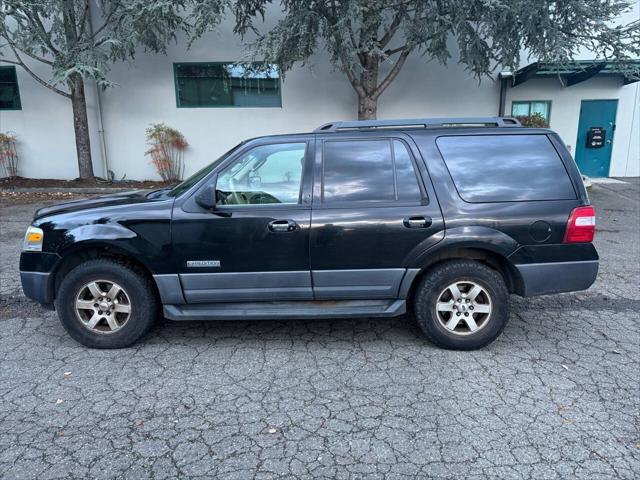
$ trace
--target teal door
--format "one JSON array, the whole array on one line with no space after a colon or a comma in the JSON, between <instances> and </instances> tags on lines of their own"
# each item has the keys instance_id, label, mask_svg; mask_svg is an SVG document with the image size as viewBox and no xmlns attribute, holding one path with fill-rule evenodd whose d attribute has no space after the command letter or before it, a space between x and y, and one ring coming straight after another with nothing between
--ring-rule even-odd
<instances>
[{"instance_id":1,"label":"teal door","mask_svg":"<svg viewBox=\"0 0 640 480\"><path fill-rule=\"evenodd\" d=\"M581 106L575 155L576 162L581 173L591 177L608 177L614 136L617 105L617 100L583 100Z\"/></svg>"}]
</instances>

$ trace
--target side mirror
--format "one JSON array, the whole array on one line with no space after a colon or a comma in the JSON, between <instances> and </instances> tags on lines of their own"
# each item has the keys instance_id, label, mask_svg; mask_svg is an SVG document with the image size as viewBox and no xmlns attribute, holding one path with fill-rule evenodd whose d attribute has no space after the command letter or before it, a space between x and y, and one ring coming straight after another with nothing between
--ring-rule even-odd
<instances>
[{"instance_id":1,"label":"side mirror","mask_svg":"<svg viewBox=\"0 0 640 480\"><path fill-rule=\"evenodd\" d=\"M208 210L214 210L216 205L216 183L215 181L208 185L199 192L197 194L195 198L196 203L201 207Z\"/></svg>"}]
</instances>

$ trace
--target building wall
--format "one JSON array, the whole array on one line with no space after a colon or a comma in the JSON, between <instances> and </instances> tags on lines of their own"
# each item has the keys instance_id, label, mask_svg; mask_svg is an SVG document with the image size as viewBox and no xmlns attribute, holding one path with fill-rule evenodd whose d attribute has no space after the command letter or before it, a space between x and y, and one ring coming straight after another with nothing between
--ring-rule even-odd
<instances>
[{"instance_id":1,"label":"building wall","mask_svg":"<svg viewBox=\"0 0 640 480\"><path fill-rule=\"evenodd\" d=\"M38 83L20 67L16 67L22 110L0 111L0 132L13 132L17 135L19 160L19 175L36 178L57 178L70 179L78 177L78 171L71 101ZM95 88L92 84L87 84L86 89L94 171L101 172L98 130L96 125ZM39 69L37 63L30 66L45 78L50 76L49 72Z\"/></svg>"},{"instance_id":2,"label":"building wall","mask_svg":"<svg viewBox=\"0 0 640 480\"><path fill-rule=\"evenodd\" d=\"M242 55L242 46L228 24L197 42L187 51L185 41L169 47L167 55L138 55L135 60L114 65L109 78L118 85L101 93L102 113L107 163L118 179L159 179L146 154L145 129L153 122L164 122L180 130L191 145L185 154L186 174L193 173L243 139L261 135L308 131L325 122L357 118L357 97L342 72L334 72L325 54L316 55L310 63L311 68L301 67L287 73L282 85L282 108L176 108L173 62L238 61ZM432 116L470 116L497 115L500 89L497 82L486 78L480 83L453 60L445 67L414 53L396 79L379 100L378 118L401 118ZM21 161L20 174L27 177L72 179L78 175L70 101L37 84L28 74L17 68L22 104L22 111L0 111L0 131L15 131L18 136ZM557 82L533 80L508 91L507 114L513 99L552 99L551 127L557 130L570 146L575 144L580 98L620 98L611 175L638 175L638 84L621 88L618 80L596 78L569 88L561 88ZM95 174L106 176L99 133L95 85L86 84ZM456 58L455 45L451 57Z\"/></svg>"},{"instance_id":3,"label":"building wall","mask_svg":"<svg viewBox=\"0 0 640 480\"><path fill-rule=\"evenodd\" d=\"M241 58L241 46L224 41L224 49L219 48L222 42L215 34L201 40L189 52L179 47L171 48L167 56L139 57L134 63L117 65L110 78L121 86L103 93L103 113L107 142L109 167L120 178L124 173L129 178L156 178L145 154L144 130L152 122L164 122L180 130L190 144L185 156L187 174L196 171L242 140L255 136L309 131L328 121L357 119L357 96L342 73L333 71L326 57L319 55L313 58L312 68L297 68L287 73L282 85L282 108L176 108L173 63L191 61L234 61ZM378 118L460 115L496 115L498 106L498 86L488 78L480 86L455 63L446 68L432 63L427 65L418 55L414 55L379 101ZM222 32L222 38L232 38L230 32Z\"/></svg>"},{"instance_id":4,"label":"building wall","mask_svg":"<svg viewBox=\"0 0 640 480\"><path fill-rule=\"evenodd\" d=\"M511 102L519 100L551 100L550 128L557 132L574 154L578 130L581 100L618 99L618 105L615 136L613 142L610 176L640 176L640 129L638 125L640 113L640 92L639 83L623 86L620 78L596 77L570 87L562 87L558 79L533 79L507 90L506 114L511 113Z\"/></svg>"},{"instance_id":5,"label":"building wall","mask_svg":"<svg viewBox=\"0 0 640 480\"><path fill-rule=\"evenodd\" d=\"M176 108L173 62L238 61L242 56L242 45L232 33L232 24L224 24L218 32L209 34L187 50L185 41L170 47L166 55L138 55L135 60L114 65L108 79L118 85L101 93L102 115L108 169L115 173L116 178L141 179L155 179L159 178L146 155L145 130L151 122L164 122L180 130L191 145L185 154L186 175L196 171L242 140L261 135L309 131L328 121L357 119L357 96L343 74L333 70L326 55L315 55L309 66L297 68L287 73L282 85L282 108ZM415 52L407 61L402 71L379 100L378 118L439 116L496 115L498 107L498 85L487 77L481 84L454 61L446 67L433 62L428 63ZM41 178L77 178L77 165L70 102L38 84L18 67L18 77L23 107L21 111L0 111L0 131L13 131L18 134L22 176ZM97 176L106 176L98 131L95 85L86 84L94 168ZM387 74L383 65L380 74Z\"/></svg>"}]
</instances>

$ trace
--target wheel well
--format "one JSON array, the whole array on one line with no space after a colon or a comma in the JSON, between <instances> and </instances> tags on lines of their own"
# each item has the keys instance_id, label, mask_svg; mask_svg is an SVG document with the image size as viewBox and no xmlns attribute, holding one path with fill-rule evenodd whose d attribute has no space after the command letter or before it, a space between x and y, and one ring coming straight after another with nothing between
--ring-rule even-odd
<instances>
[{"instance_id":1,"label":"wheel well","mask_svg":"<svg viewBox=\"0 0 640 480\"><path fill-rule=\"evenodd\" d=\"M412 298L414 292L422 277L430 272L429 271L438 265L447 261L461 259L468 259L477 261L497 271L503 278L509 292L519 294L523 291L522 284L522 280L519 273L510 261L502 255L487 250L471 248L457 248L447 250L435 256L422 268L420 272L415 278L410 288L408 298Z\"/></svg>"},{"instance_id":2,"label":"wheel well","mask_svg":"<svg viewBox=\"0 0 640 480\"><path fill-rule=\"evenodd\" d=\"M99 247L95 246L76 251L64 257L59 265L54 272L52 289L54 300L57 296L57 292L64 277L74 268L87 261L97 259L112 259L126 264L147 277L155 290L155 293L158 299L159 295L156 284L151 273L146 266L125 252L106 246Z\"/></svg>"}]
</instances>

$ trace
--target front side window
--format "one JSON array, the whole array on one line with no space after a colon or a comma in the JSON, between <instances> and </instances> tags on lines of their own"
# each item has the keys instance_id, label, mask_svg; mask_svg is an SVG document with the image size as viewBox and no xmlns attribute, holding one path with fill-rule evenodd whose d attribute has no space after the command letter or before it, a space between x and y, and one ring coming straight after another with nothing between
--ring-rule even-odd
<instances>
[{"instance_id":1,"label":"front side window","mask_svg":"<svg viewBox=\"0 0 640 480\"><path fill-rule=\"evenodd\" d=\"M19 91L17 80L16 70L14 66L0 66L0 110L21 110L21 105Z\"/></svg>"},{"instance_id":2,"label":"front side window","mask_svg":"<svg viewBox=\"0 0 640 480\"><path fill-rule=\"evenodd\" d=\"M288 143L257 146L234 161L219 174L216 186L216 204L222 205L298 204L300 200L301 181L306 149L306 143Z\"/></svg>"},{"instance_id":3,"label":"front side window","mask_svg":"<svg viewBox=\"0 0 640 480\"><path fill-rule=\"evenodd\" d=\"M327 204L349 202L420 201L421 196L415 172L409 152L402 141L378 140L330 141L324 142L323 180L322 187L322 201Z\"/></svg>"},{"instance_id":4,"label":"front side window","mask_svg":"<svg viewBox=\"0 0 640 480\"><path fill-rule=\"evenodd\" d=\"M180 63L174 64L174 70L176 89L176 99L178 107L281 107L280 75L278 69L275 65L269 65L258 63L243 65L232 63L212 62L208 63Z\"/></svg>"}]
</instances>

